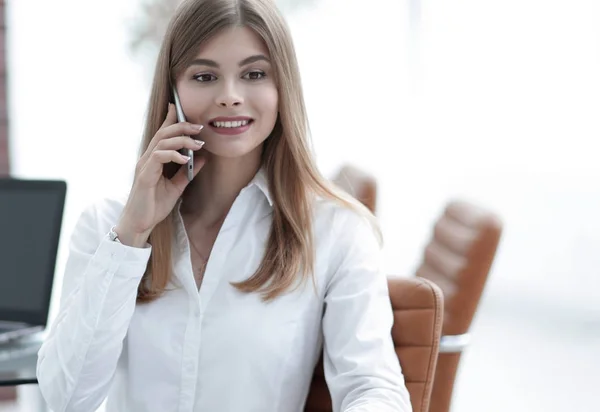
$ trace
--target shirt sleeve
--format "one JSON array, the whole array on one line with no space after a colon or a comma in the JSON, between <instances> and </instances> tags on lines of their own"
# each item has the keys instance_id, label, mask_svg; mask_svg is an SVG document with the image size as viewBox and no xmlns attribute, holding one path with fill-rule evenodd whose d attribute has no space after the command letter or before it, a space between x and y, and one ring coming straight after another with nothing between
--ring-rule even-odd
<instances>
[{"instance_id":1,"label":"shirt sleeve","mask_svg":"<svg viewBox=\"0 0 600 412\"><path fill-rule=\"evenodd\" d=\"M382 270L380 246L374 231L369 222L354 212L348 212L338 233L332 259L336 262L326 290L323 324L324 344L324 367L325 377L331 394L334 412L410 412L412 407L391 336L393 317L386 276Z\"/></svg>"},{"instance_id":2,"label":"shirt sleeve","mask_svg":"<svg viewBox=\"0 0 600 412\"><path fill-rule=\"evenodd\" d=\"M145 248L132 248L110 240L107 235L110 225L115 223L120 213L107 213L96 205L84 211L77 222L70 240L68 257L65 269L59 313L51 326L49 333L38 354L37 375L40 389L48 405L54 412L73 411L89 412L97 409L106 397L123 347L123 341L135 308L138 285L145 271L151 252L149 245Z\"/></svg>"}]
</instances>

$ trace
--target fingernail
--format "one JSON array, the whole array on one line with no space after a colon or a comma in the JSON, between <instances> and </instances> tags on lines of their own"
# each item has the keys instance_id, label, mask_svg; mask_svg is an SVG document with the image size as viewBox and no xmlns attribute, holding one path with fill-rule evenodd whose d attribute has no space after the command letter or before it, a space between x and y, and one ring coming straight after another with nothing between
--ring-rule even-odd
<instances>
[{"instance_id":1,"label":"fingernail","mask_svg":"<svg viewBox=\"0 0 600 412\"><path fill-rule=\"evenodd\" d=\"M198 131L200 131L205 127L202 125L193 125L194 127L198 129Z\"/></svg>"},{"instance_id":2,"label":"fingernail","mask_svg":"<svg viewBox=\"0 0 600 412\"><path fill-rule=\"evenodd\" d=\"M204 141L196 140L193 141L199 146L202 147L205 143Z\"/></svg>"},{"instance_id":3,"label":"fingernail","mask_svg":"<svg viewBox=\"0 0 600 412\"><path fill-rule=\"evenodd\" d=\"M190 157L185 155L182 155L182 157L185 161L189 161L190 159Z\"/></svg>"}]
</instances>

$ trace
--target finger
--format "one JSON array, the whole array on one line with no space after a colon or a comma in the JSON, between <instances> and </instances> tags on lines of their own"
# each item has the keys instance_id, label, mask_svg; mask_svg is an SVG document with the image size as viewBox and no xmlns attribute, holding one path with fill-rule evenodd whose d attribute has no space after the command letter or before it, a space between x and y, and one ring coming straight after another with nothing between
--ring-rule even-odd
<instances>
[{"instance_id":1,"label":"finger","mask_svg":"<svg viewBox=\"0 0 600 412\"><path fill-rule=\"evenodd\" d=\"M173 137L182 135L191 136L196 136L203 130L204 126L187 122L180 122L165 127L161 129L156 133L155 137L158 141Z\"/></svg>"},{"instance_id":2,"label":"finger","mask_svg":"<svg viewBox=\"0 0 600 412\"><path fill-rule=\"evenodd\" d=\"M193 125L189 123L178 123L167 127L167 128L159 130L150 143L148 147L140 159L140 163L144 164L147 163L149 156L156 150L179 150L183 148L187 148L193 150L198 150L204 144L201 140L200 143L196 143L195 139L191 139L189 137L190 132L197 133L203 128L199 125ZM162 141L175 137L173 136L181 138L178 145L178 140L174 141L170 144L158 146ZM180 143L185 141L185 139L190 139L187 143Z\"/></svg>"},{"instance_id":3,"label":"finger","mask_svg":"<svg viewBox=\"0 0 600 412\"><path fill-rule=\"evenodd\" d=\"M166 127L171 125L176 124L177 117L176 116L176 112L174 104L170 103L168 105L168 109L166 117L159 129L155 134L149 143L147 147L140 160L142 164L145 164L147 159L150 155L156 146L160 139L160 136L158 136L158 132Z\"/></svg>"},{"instance_id":4,"label":"finger","mask_svg":"<svg viewBox=\"0 0 600 412\"><path fill-rule=\"evenodd\" d=\"M177 189L181 193L190 182L187 177L187 171L185 167L181 167L176 173L171 180L171 182ZM203 155L198 155L193 158L194 164L194 168L193 175L194 179L203 167L206 163L206 157Z\"/></svg>"},{"instance_id":5,"label":"finger","mask_svg":"<svg viewBox=\"0 0 600 412\"><path fill-rule=\"evenodd\" d=\"M204 126L187 122L174 123L176 124L169 125L159 130L156 134L158 140L162 140L173 137L181 135L194 136L199 134L203 130Z\"/></svg>"},{"instance_id":6,"label":"finger","mask_svg":"<svg viewBox=\"0 0 600 412\"><path fill-rule=\"evenodd\" d=\"M195 151L199 150L204 146L205 142L201 140L197 140L192 138L188 136L176 136L176 137L165 139L159 142L156 147L156 150L174 150L189 149Z\"/></svg>"},{"instance_id":7,"label":"finger","mask_svg":"<svg viewBox=\"0 0 600 412\"><path fill-rule=\"evenodd\" d=\"M174 162L182 165L187 163L189 159L188 157L174 150L155 150L149 157L149 159L143 167L139 175L139 179L143 179L147 183L156 183L162 174L163 170L163 165L167 163Z\"/></svg>"},{"instance_id":8,"label":"finger","mask_svg":"<svg viewBox=\"0 0 600 412\"><path fill-rule=\"evenodd\" d=\"M176 111L173 103L169 103L168 105L168 109L166 117L164 121L159 129L161 129L170 125L176 123L177 118L176 115Z\"/></svg>"},{"instance_id":9,"label":"finger","mask_svg":"<svg viewBox=\"0 0 600 412\"><path fill-rule=\"evenodd\" d=\"M180 123L176 123L165 127L159 130L153 138L149 145L147 150L151 151L157 148L158 144L163 140L178 136L194 136L200 133L203 127L202 125L196 125L186 122L182 122Z\"/></svg>"}]
</instances>

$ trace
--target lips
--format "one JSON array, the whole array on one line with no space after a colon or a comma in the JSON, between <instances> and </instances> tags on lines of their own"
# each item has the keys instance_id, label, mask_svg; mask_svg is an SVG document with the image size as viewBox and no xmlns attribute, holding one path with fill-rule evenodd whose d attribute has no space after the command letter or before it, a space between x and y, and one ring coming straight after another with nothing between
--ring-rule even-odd
<instances>
[{"instance_id":1,"label":"lips","mask_svg":"<svg viewBox=\"0 0 600 412\"><path fill-rule=\"evenodd\" d=\"M255 121L251 118L246 116L237 116L233 117L218 117L213 119L209 121L209 125L212 130L219 134L226 135L237 135L243 133L249 129Z\"/></svg>"}]
</instances>

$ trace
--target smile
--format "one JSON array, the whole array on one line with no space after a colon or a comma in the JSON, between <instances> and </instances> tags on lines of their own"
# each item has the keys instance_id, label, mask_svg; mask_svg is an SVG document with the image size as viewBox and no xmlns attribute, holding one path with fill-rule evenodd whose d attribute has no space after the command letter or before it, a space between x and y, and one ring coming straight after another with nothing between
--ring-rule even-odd
<instances>
[{"instance_id":1,"label":"smile","mask_svg":"<svg viewBox=\"0 0 600 412\"><path fill-rule=\"evenodd\" d=\"M209 122L209 125L212 130L218 134L225 135L238 135L243 133L247 131L253 124L254 120L250 118L233 118L229 119L225 118L218 118Z\"/></svg>"},{"instance_id":2,"label":"smile","mask_svg":"<svg viewBox=\"0 0 600 412\"><path fill-rule=\"evenodd\" d=\"M250 122L250 120L243 120L241 121L220 121L210 123L215 127L224 128L235 128L248 125Z\"/></svg>"}]
</instances>

